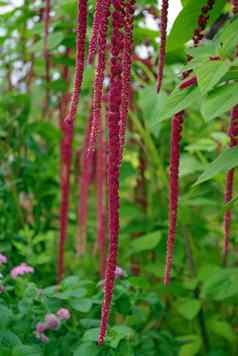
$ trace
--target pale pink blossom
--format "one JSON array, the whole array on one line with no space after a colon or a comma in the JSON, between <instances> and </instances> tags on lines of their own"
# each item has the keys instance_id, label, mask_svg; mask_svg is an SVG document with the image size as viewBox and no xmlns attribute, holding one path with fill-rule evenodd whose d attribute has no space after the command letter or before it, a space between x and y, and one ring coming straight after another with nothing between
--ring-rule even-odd
<instances>
[{"instance_id":1,"label":"pale pink blossom","mask_svg":"<svg viewBox=\"0 0 238 356\"><path fill-rule=\"evenodd\" d=\"M34 269L30 266L29 266L25 263L21 263L20 265L16 267L11 270L11 276L14 280L15 279L20 275L20 276L28 273L33 273L34 271Z\"/></svg>"},{"instance_id":2,"label":"pale pink blossom","mask_svg":"<svg viewBox=\"0 0 238 356\"><path fill-rule=\"evenodd\" d=\"M7 261L7 257L4 255L0 253L0 265L5 264Z\"/></svg>"},{"instance_id":3,"label":"pale pink blossom","mask_svg":"<svg viewBox=\"0 0 238 356\"><path fill-rule=\"evenodd\" d=\"M55 314L47 314L45 317L45 321L47 329L52 330L53 330L57 329L60 323L60 322Z\"/></svg>"},{"instance_id":4,"label":"pale pink blossom","mask_svg":"<svg viewBox=\"0 0 238 356\"><path fill-rule=\"evenodd\" d=\"M45 334L40 334L40 340L44 343L48 343L49 341L48 335L47 337Z\"/></svg>"},{"instance_id":5,"label":"pale pink blossom","mask_svg":"<svg viewBox=\"0 0 238 356\"><path fill-rule=\"evenodd\" d=\"M62 308L57 311L57 316L58 316L60 320L66 320L70 319L71 315L70 316L70 312L69 310L65 308Z\"/></svg>"},{"instance_id":6,"label":"pale pink blossom","mask_svg":"<svg viewBox=\"0 0 238 356\"><path fill-rule=\"evenodd\" d=\"M36 332L40 334L44 333L44 332L46 329L46 324L45 323L41 323L41 322L37 324L36 327Z\"/></svg>"},{"instance_id":7,"label":"pale pink blossom","mask_svg":"<svg viewBox=\"0 0 238 356\"><path fill-rule=\"evenodd\" d=\"M115 277L117 278L121 278L126 276L126 275L125 271L121 268L122 267L116 266L115 273Z\"/></svg>"}]
</instances>

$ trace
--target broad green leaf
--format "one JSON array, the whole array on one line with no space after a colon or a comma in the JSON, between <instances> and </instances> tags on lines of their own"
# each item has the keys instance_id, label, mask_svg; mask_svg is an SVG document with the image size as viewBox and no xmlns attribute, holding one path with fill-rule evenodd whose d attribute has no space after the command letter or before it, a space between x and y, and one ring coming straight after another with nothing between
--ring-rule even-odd
<instances>
[{"instance_id":1,"label":"broad green leaf","mask_svg":"<svg viewBox=\"0 0 238 356\"><path fill-rule=\"evenodd\" d=\"M192 38L193 32L196 27L197 23L197 19L201 11L201 7L205 5L207 1L205 0L191 0L186 3L184 7L177 17L168 38L168 51L174 50L176 48L183 46L186 42ZM226 2L225 0L217 0L213 9L209 14L211 23L215 19L216 19L223 8Z\"/></svg>"},{"instance_id":2,"label":"broad green leaf","mask_svg":"<svg viewBox=\"0 0 238 356\"><path fill-rule=\"evenodd\" d=\"M223 57L225 55L228 56L234 53L236 47L238 42L238 30L237 32L238 24L238 17L234 18L224 26L224 28L218 34L217 39L216 37L216 42L220 48L220 52Z\"/></svg>"},{"instance_id":3,"label":"broad green leaf","mask_svg":"<svg viewBox=\"0 0 238 356\"><path fill-rule=\"evenodd\" d=\"M234 331L233 331L231 326L228 322L224 321L216 320L212 319L214 320L209 320L207 324L208 324L208 328L210 332L222 337L223 338L227 340L228 342L232 343L235 341L236 337Z\"/></svg>"},{"instance_id":4,"label":"broad green leaf","mask_svg":"<svg viewBox=\"0 0 238 356\"><path fill-rule=\"evenodd\" d=\"M133 330L125 325L121 325L119 326L115 326L111 329L110 336L110 343L111 347L116 348L117 348L121 340L126 339L132 338L134 333Z\"/></svg>"},{"instance_id":5,"label":"broad green leaf","mask_svg":"<svg viewBox=\"0 0 238 356\"><path fill-rule=\"evenodd\" d=\"M208 61L204 62L200 65L194 68L194 70L198 80L198 85L202 94L204 95L205 94L212 90L215 86L227 72L231 66L231 62L229 60L223 61L212 61L206 60Z\"/></svg>"},{"instance_id":6,"label":"broad green leaf","mask_svg":"<svg viewBox=\"0 0 238 356\"><path fill-rule=\"evenodd\" d=\"M201 339L199 335L185 335L183 338L186 343L186 344L181 347L179 352L179 356L196 356L199 351L202 345L202 343ZM182 339L181 337L180 339Z\"/></svg>"},{"instance_id":7,"label":"broad green leaf","mask_svg":"<svg viewBox=\"0 0 238 356\"><path fill-rule=\"evenodd\" d=\"M211 120L215 118L220 116L231 109L234 106L238 103L237 93L238 89L238 83L233 83L231 84L227 84L217 88L212 91L203 99L201 111L203 116L206 120Z\"/></svg>"},{"instance_id":8,"label":"broad green leaf","mask_svg":"<svg viewBox=\"0 0 238 356\"><path fill-rule=\"evenodd\" d=\"M92 301L91 299L83 299L79 300L71 300L70 303L71 306L74 310L79 311L84 313L88 313L92 307L93 302Z\"/></svg>"},{"instance_id":9,"label":"broad green leaf","mask_svg":"<svg viewBox=\"0 0 238 356\"><path fill-rule=\"evenodd\" d=\"M161 233L160 231L156 231L156 232L151 233L139 238L134 239L131 243L130 250L130 254L134 254L136 253L145 251L153 249L157 246L161 239Z\"/></svg>"},{"instance_id":10,"label":"broad green leaf","mask_svg":"<svg viewBox=\"0 0 238 356\"><path fill-rule=\"evenodd\" d=\"M185 109L190 107L196 102L200 100L200 93L198 88L196 87L190 88L183 90L181 90L178 86L163 102L158 113L158 120L162 121L163 120L174 117L173 116L173 115Z\"/></svg>"},{"instance_id":11,"label":"broad green leaf","mask_svg":"<svg viewBox=\"0 0 238 356\"><path fill-rule=\"evenodd\" d=\"M185 319L190 320L194 319L197 315L199 312L201 307L201 303L199 300L191 299L184 299L184 300L176 302L176 308L179 314L183 316Z\"/></svg>"},{"instance_id":12,"label":"broad green leaf","mask_svg":"<svg viewBox=\"0 0 238 356\"><path fill-rule=\"evenodd\" d=\"M64 33L58 32L53 32L55 33L50 33L48 39L48 46L49 50L56 48L62 41L64 37L63 34Z\"/></svg>"},{"instance_id":13,"label":"broad green leaf","mask_svg":"<svg viewBox=\"0 0 238 356\"><path fill-rule=\"evenodd\" d=\"M83 337L83 341L89 341L96 342L98 338L99 328L93 328L88 330L84 333Z\"/></svg>"},{"instance_id":14,"label":"broad green leaf","mask_svg":"<svg viewBox=\"0 0 238 356\"><path fill-rule=\"evenodd\" d=\"M206 181L212 178L221 172L226 172L238 165L238 147L233 147L235 148L230 148L223 151L217 159L208 165L208 166L201 176L198 179L195 184L196 185L197 185Z\"/></svg>"},{"instance_id":15,"label":"broad green leaf","mask_svg":"<svg viewBox=\"0 0 238 356\"><path fill-rule=\"evenodd\" d=\"M74 351L73 356L97 356L100 350L99 349L98 345L94 342L95 343L90 342L86 342L84 343L83 343Z\"/></svg>"},{"instance_id":16,"label":"broad green leaf","mask_svg":"<svg viewBox=\"0 0 238 356\"><path fill-rule=\"evenodd\" d=\"M15 347L14 348L12 351L12 356L41 356L42 354L42 353L39 346L35 345L36 346L24 345L20 345Z\"/></svg>"},{"instance_id":17,"label":"broad green leaf","mask_svg":"<svg viewBox=\"0 0 238 356\"><path fill-rule=\"evenodd\" d=\"M180 163L179 176L182 177L187 175L192 174L198 171L202 171L203 169L203 165L193 156L187 154L183 154L181 157Z\"/></svg>"},{"instance_id":18,"label":"broad green leaf","mask_svg":"<svg viewBox=\"0 0 238 356\"><path fill-rule=\"evenodd\" d=\"M209 276L205 282L202 289L202 296L205 298L217 301L222 301L232 297L236 297L237 299L238 293L238 287L237 282L238 274L238 270L234 268L230 268L228 269L221 269L217 272Z\"/></svg>"}]
</instances>

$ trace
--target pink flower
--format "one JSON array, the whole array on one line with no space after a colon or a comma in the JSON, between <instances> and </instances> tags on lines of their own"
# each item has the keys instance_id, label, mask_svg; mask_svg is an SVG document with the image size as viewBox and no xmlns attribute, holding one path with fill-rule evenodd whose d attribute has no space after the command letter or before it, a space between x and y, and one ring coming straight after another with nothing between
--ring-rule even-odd
<instances>
[{"instance_id":1,"label":"pink flower","mask_svg":"<svg viewBox=\"0 0 238 356\"><path fill-rule=\"evenodd\" d=\"M57 329L60 323L56 315L54 314L48 314L45 316L45 320L46 326L49 330L53 330Z\"/></svg>"},{"instance_id":2,"label":"pink flower","mask_svg":"<svg viewBox=\"0 0 238 356\"><path fill-rule=\"evenodd\" d=\"M71 315L70 316L70 312L69 310L65 308L62 308L57 311L57 316L58 316L60 320L66 320L70 319Z\"/></svg>"},{"instance_id":3,"label":"pink flower","mask_svg":"<svg viewBox=\"0 0 238 356\"><path fill-rule=\"evenodd\" d=\"M40 336L40 340L44 343L48 343L49 342L49 338L44 334L41 334Z\"/></svg>"},{"instance_id":4,"label":"pink flower","mask_svg":"<svg viewBox=\"0 0 238 356\"><path fill-rule=\"evenodd\" d=\"M7 257L5 255L1 254L0 255L0 265L5 264L7 261Z\"/></svg>"},{"instance_id":5,"label":"pink flower","mask_svg":"<svg viewBox=\"0 0 238 356\"><path fill-rule=\"evenodd\" d=\"M21 263L20 265L16 267L11 270L11 276L14 280L15 279L20 275L23 275L29 273L33 273L34 271L34 269L26 264L27 263Z\"/></svg>"},{"instance_id":6,"label":"pink flower","mask_svg":"<svg viewBox=\"0 0 238 356\"><path fill-rule=\"evenodd\" d=\"M44 333L44 332L46 329L46 324L40 322L40 324L39 322L36 326L36 332L40 334Z\"/></svg>"},{"instance_id":7,"label":"pink flower","mask_svg":"<svg viewBox=\"0 0 238 356\"><path fill-rule=\"evenodd\" d=\"M125 272L121 267L117 266L116 265L115 276L116 278L120 278L125 277L126 273Z\"/></svg>"},{"instance_id":8,"label":"pink flower","mask_svg":"<svg viewBox=\"0 0 238 356\"><path fill-rule=\"evenodd\" d=\"M4 293L5 289L3 286L0 286L0 294Z\"/></svg>"}]
</instances>

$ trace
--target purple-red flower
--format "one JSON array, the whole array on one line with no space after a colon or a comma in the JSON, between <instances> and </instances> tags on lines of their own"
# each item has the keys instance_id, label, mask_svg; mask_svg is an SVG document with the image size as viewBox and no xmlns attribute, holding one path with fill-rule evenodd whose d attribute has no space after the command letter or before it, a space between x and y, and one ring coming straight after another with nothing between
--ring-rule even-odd
<instances>
[{"instance_id":1,"label":"purple-red flower","mask_svg":"<svg viewBox=\"0 0 238 356\"><path fill-rule=\"evenodd\" d=\"M0 253L0 265L5 264L7 262L8 258L4 255Z\"/></svg>"},{"instance_id":2,"label":"purple-red flower","mask_svg":"<svg viewBox=\"0 0 238 356\"><path fill-rule=\"evenodd\" d=\"M59 319L62 320L66 320L70 319L71 315L69 310L65 308L61 308L56 312L58 313L56 313Z\"/></svg>"},{"instance_id":3,"label":"purple-red flower","mask_svg":"<svg viewBox=\"0 0 238 356\"><path fill-rule=\"evenodd\" d=\"M25 263L21 263L20 265L12 269L10 273L12 278L15 279L19 276L30 273L33 273L34 271L34 269L30 266Z\"/></svg>"},{"instance_id":4,"label":"purple-red flower","mask_svg":"<svg viewBox=\"0 0 238 356\"><path fill-rule=\"evenodd\" d=\"M126 276L126 273L125 272L121 267L117 266L115 272L115 277L117 278L121 278Z\"/></svg>"},{"instance_id":5,"label":"purple-red flower","mask_svg":"<svg viewBox=\"0 0 238 356\"><path fill-rule=\"evenodd\" d=\"M60 322L55 314L48 314L45 316L45 320L46 328L50 330L54 330L57 329L60 323Z\"/></svg>"},{"instance_id":6,"label":"purple-red flower","mask_svg":"<svg viewBox=\"0 0 238 356\"><path fill-rule=\"evenodd\" d=\"M47 328L45 323L40 322L40 324L39 322L36 326L36 332L40 334L44 333L44 332Z\"/></svg>"}]
</instances>

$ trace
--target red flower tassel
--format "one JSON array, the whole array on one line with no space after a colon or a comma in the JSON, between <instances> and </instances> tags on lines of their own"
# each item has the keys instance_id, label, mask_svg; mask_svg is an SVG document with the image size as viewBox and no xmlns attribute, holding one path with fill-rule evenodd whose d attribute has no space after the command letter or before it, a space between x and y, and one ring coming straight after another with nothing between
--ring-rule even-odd
<instances>
[{"instance_id":1,"label":"red flower tassel","mask_svg":"<svg viewBox=\"0 0 238 356\"><path fill-rule=\"evenodd\" d=\"M107 42L106 38L107 34L109 17L110 13L110 8L111 0L102 0L101 9L101 13L100 26L98 36L98 45L99 49L98 54L98 60L96 70L96 76L95 80L93 98L93 102L92 106L93 116L92 129L90 135L88 149L88 154L95 148L96 138L98 131L98 127L100 120L103 89L104 76L106 63L106 58L105 60L106 52L106 48Z\"/></svg>"},{"instance_id":2,"label":"red flower tassel","mask_svg":"<svg viewBox=\"0 0 238 356\"><path fill-rule=\"evenodd\" d=\"M167 285L170 280L170 276L172 268L173 251L176 231L177 214L177 210L179 191L179 185L178 180L179 174L180 152L180 143L182 134L182 130L184 118L184 112L180 112L174 116L172 123L171 139L170 144L170 162L169 199L169 227L167 245L167 249L166 266L164 278L164 284Z\"/></svg>"},{"instance_id":3,"label":"red flower tassel","mask_svg":"<svg viewBox=\"0 0 238 356\"><path fill-rule=\"evenodd\" d=\"M46 90L45 102L44 109L48 113L50 95L49 91L50 75L50 58L48 46L49 25L50 17L51 4L50 0L45 0L45 6L43 15L44 21L44 50L45 70Z\"/></svg>"},{"instance_id":4,"label":"red flower tassel","mask_svg":"<svg viewBox=\"0 0 238 356\"><path fill-rule=\"evenodd\" d=\"M87 0L78 0L78 9L76 33L76 59L74 83L74 88L70 103L68 115L64 121L63 126L64 136L62 144L61 155L63 161L61 162L62 166L61 171L61 198L60 221L60 236L58 257L57 270L57 280L59 283L62 279L64 274L64 249L67 232L68 216L68 206L70 183L70 172L72 152L73 129L73 125L77 110L81 85L82 84L84 65L84 53L86 37L87 23Z\"/></svg>"},{"instance_id":5,"label":"red flower tassel","mask_svg":"<svg viewBox=\"0 0 238 356\"><path fill-rule=\"evenodd\" d=\"M165 61L166 45L167 28L168 16L169 1L167 0L162 0L162 6L160 20L160 45L159 60L159 64L157 80L157 92L159 93L160 91L163 77Z\"/></svg>"},{"instance_id":6,"label":"red flower tassel","mask_svg":"<svg viewBox=\"0 0 238 356\"><path fill-rule=\"evenodd\" d=\"M103 11L102 6L102 0L97 0L96 3L95 13L93 21L93 25L92 32L89 45L88 56L88 63L91 64L92 64L93 61L97 50L98 40L98 34L100 29L101 17L102 16L101 12Z\"/></svg>"},{"instance_id":7,"label":"red flower tassel","mask_svg":"<svg viewBox=\"0 0 238 356\"><path fill-rule=\"evenodd\" d=\"M231 120L230 127L228 133L230 137L230 147L233 147L238 145L238 106L237 106L233 108L231 115ZM225 212L224 217L224 264L226 265L229 247L229 238L231 219L231 209L229 209ZM232 200L233 194L233 187L235 170L233 169L232 169L227 173L226 180L224 199L224 202L227 203Z\"/></svg>"},{"instance_id":8,"label":"red flower tassel","mask_svg":"<svg viewBox=\"0 0 238 356\"><path fill-rule=\"evenodd\" d=\"M125 24L124 26L125 30L123 51L122 74L122 85L121 108L120 131L120 160L122 160L124 143L125 141L125 135L127 118L128 114L129 104L130 89L131 71L131 59L133 48L133 32L134 4L134 0L127 0L125 7Z\"/></svg>"},{"instance_id":9,"label":"red flower tassel","mask_svg":"<svg viewBox=\"0 0 238 356\"><path fill-rule=\"evenodd\" d=\"M119 176L120 156L119 135L120 112L122 85L121 77L122 73L123 34L121 31L124 25L124 12L123 3L119 0L114 0L113 3L114 7L114 11L112 15L112 29L111 52L112 53L111 64L110 89L109 94L109 111L108 115L109 135L109 162L108 171L109 217L109 230L110 242L109 255L107 263L104 286L104 298L102 308L100 328L98 340L98 344L103 344L107 329L115 277L115 273L117 262L118 239L119 229Z\"/></svg>"},{"instance_id":10,"label":"red flower tassel","mask_svg":"<svg viewBox=\"0 0 238 356\"><path fill-rule=\"evenodd\" d=\"M105 199L106 167L106 154L105 149L106 147L104 139L102 120L101 119L101 124L99 130L98 138L97 159L97 172L96 176L97 192L97 240L100 252L100 271L101 279L104 279L106 264L106 236L105 225L106 221L105 216Z\"/></svg>"}]
</instances>

